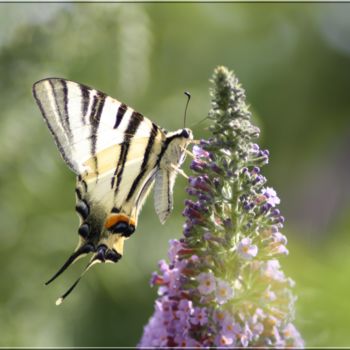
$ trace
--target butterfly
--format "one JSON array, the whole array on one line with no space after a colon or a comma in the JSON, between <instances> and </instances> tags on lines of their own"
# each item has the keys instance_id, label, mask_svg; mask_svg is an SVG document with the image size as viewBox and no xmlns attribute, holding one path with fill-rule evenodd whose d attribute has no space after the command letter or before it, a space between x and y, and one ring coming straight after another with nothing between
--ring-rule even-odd
<instances>
[{"instance_id":1,"label":"butterfly","mask_svg":"<svg viewBox=\"0 0 350 350\"><path fill-rule=\"evenodd\" d=\"M33 94L44 119L65 162L76 175L76 210L80 218L78 246L58 271L46 284L50 283L78 259L92 252L92 257L81 275L66 293L55 302L58 306L75 287L85 272L95 263L117 262L122 258L124 242L135 230L140 211L154 184L154 206L161 223L165 222L173 208L173 190L177 173L183 173L180 168L185 159L188 145L194 141L192 131L186 127L173 132L168 132L125 104L99 91L78 83L59 78L47 78L33 84Z\"/></svg>"}]
</instances>

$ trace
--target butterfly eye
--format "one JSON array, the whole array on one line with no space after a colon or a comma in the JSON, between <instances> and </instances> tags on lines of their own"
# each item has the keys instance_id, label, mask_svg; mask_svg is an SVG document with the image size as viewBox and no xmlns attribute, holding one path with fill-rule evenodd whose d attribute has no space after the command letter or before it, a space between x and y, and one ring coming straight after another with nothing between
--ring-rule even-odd
<instances>
[{"instance_id":1,"label":"butterfly eye","mask_svg":"<svg viewBox=\"0 0 350 350\"><path fill-rule=\"evenodd\" d=\"M183 129L181 135L181 136L185 138L189 138L190 136L190 135L187 129Z\"/></svg>"}]
</instances>

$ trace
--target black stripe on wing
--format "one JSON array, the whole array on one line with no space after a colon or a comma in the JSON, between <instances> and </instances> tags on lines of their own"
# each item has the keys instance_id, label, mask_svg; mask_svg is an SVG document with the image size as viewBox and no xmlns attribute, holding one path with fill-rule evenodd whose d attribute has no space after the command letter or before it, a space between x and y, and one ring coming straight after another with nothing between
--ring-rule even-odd
<instances>
[{"instance_id":1,"label":"black stripe on wing","mask_svg":"<svg viewBox=\"0 0 350 350\"><path fill-rule=\"evenodd\" d=\"M98 129L102 113L106 98L106 94L105 94L101 92L97 91L95 96L93 97L93 101L91 111L89 118L90 123L91 127L91 141L90 148L91 156L93 157L95 165L96 181L98 177L98 162L96 154L96 147L98 135Z\"/></svg>"},{"instance_id":2,"label":"black stripe on wing","mask_svg":"<svg viewBox=\"0 0 350 350\"><path fill-rule=\"evenodd\" d=\"M113 128L116 129L120 124L124 115L125 114L128 107L123 102L119 107L116 115L116 119L115 124Z\"/></svg>"},{"instance_id":3,"label":"black stripe on wing","mask_svg":"<svg viewBox=\"0 0 350 350\"><path fill-rule=\"evenodd\" d=\"M49 82L53 93L57 115L59 116L60 122L65 132L70 139L72 139L72 132L70 128L68 113L68 93L66 81L62 79L52 80L50 78ZM60 92L60 89L62 89L63 102L60 98L58 92Z\"/></svg>"},{"instance_id":4,"label":"black stripe on wing","mask_svg":"<svg viewBox=\"0 0 350 350\"><path fill-rule=\"evenodd\" d=\"M70 121L68 113L68 90L67 83L65 80L61 79L60 81L63 87L63 92L64 106L63 104L64 110L64 116L63 118L66 124L70 137L72 137L72 133L70 125Z\"/></svg>"},{"instance_id":5,"label":"black stripe on wing","mask_svg":"<svg viewBox=\"0 0 350 350\"><path fill-rule=\"evenodd\" d=\"M152 123L152 129L144 155L143 161L139 173L133 182L133 183L127 196L126 200L128 201L133 195L138 185L145 173L147 169L148 165L149 157L153 147L155 139L159 129L156 124Z\"/></svg>"},{"instance_id":6,"label":"black stripe on wing","mask_svg":"<svg viewBox=\"0 0 350 350\"><path fill-rule=\"evenodd\" d=\"M53 130L53 129L49 121L46 113L40 100L37 95L34 86L33 89L33 95L43 116L46 123L55 141L55 143L59 150L64 160L69 167L74 171L75 167L68 157L66 155L56 134Z\"/></svg>"},{"instance_id":7,"label":"black stripe on wing","mask_svg":"<svg viewBox=\"0 0 350 350\"><path fill-rule=\"evenodd\" d=\"M123 143L121 145L121 149L119 158L118 163L111 182L111 186L113 189L115 181L117 177L115 192L116 193L118 192L120 183L121 183L123 173L130 145L130 142L136 133L139 126L144 119L143 115L139 113L134 111L131 116L126 130L125 130Z\"/></svg>"},{"instance_id":8,"label":"black stripe on wing","mask_svg":"<svg viewBox=\"0 0 350 350\"><path fill-rule=\"evenodd\" d=\"M169 192L171 191L170 184L170 172L168 171L166 171L167 191L167 212L171 213L170 212L172 209L172 194Z\"/></svg>"},{"instance_id":9,"label":"black stripe on wing","mask_svg":"<svg viewBox=\"0 0 350 350\"><path fill-rule=\"evenodd\" d=\"M82 108L82 124L84 124L84 117L86 116L88 109L88 108L90 101L90 89L87 87L83 85L79 84L79 86L81 90Z\"/></svg>"}]
</instances>

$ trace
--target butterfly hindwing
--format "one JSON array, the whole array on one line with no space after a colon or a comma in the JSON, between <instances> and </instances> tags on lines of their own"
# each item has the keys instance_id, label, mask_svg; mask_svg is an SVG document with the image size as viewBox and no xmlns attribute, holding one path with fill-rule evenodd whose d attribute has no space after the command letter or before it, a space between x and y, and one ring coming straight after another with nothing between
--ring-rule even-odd
<instances>
[{"instance_id":1,"label":"butterfly hindwing","mask_svg":"<svg viewBox=\"0 0 350 350\"><path fill-rule=\"evenodd\" d=\"M159 170L156 175L155 179L154 196L154 202L155 210L158 216L161 223L164 224L166 220L171 212L173 208L173 188L175 180L176 173L172 172L168 169L163 170Z\"/></svg>"}]
</instances>

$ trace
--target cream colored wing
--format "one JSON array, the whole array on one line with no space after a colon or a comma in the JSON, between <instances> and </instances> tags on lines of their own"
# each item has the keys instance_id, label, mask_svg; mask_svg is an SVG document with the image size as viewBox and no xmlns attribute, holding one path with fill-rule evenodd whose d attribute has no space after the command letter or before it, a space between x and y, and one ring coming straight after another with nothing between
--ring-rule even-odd
<instances>
[{"instance_id":1,"label":"cream colored wing","mask_svg":"<svg viewBox=\"0 0 350 350\"><path fill-rule=\"evenodd\" d=\"M163 170L159 169L155 176L154 195L154 202L155 210L158 216L161 223L164 224L171 212L173 208L173 190L177 173L178 172L167 169Z\"/></svg>"},{"instance_id":2,"label":"cream colored wing","mask_svg":"<svg viewBox=\"0 0 350 350\"><path fill-rule=\"evenodd\" d=\"M131 108L99 91L90 88L84 85L58 78L50 78L36 82L33 86L33 94L46 123L54 138L57 146L66 163L77 175L82 174L87 170L83 164L101 151L117 144L130 143L132 139L143 138L149 138L152 129L153 123L142 115ZM93 166L98 173L98 163L95 158Z\"/></svg>"}]
</instances>

